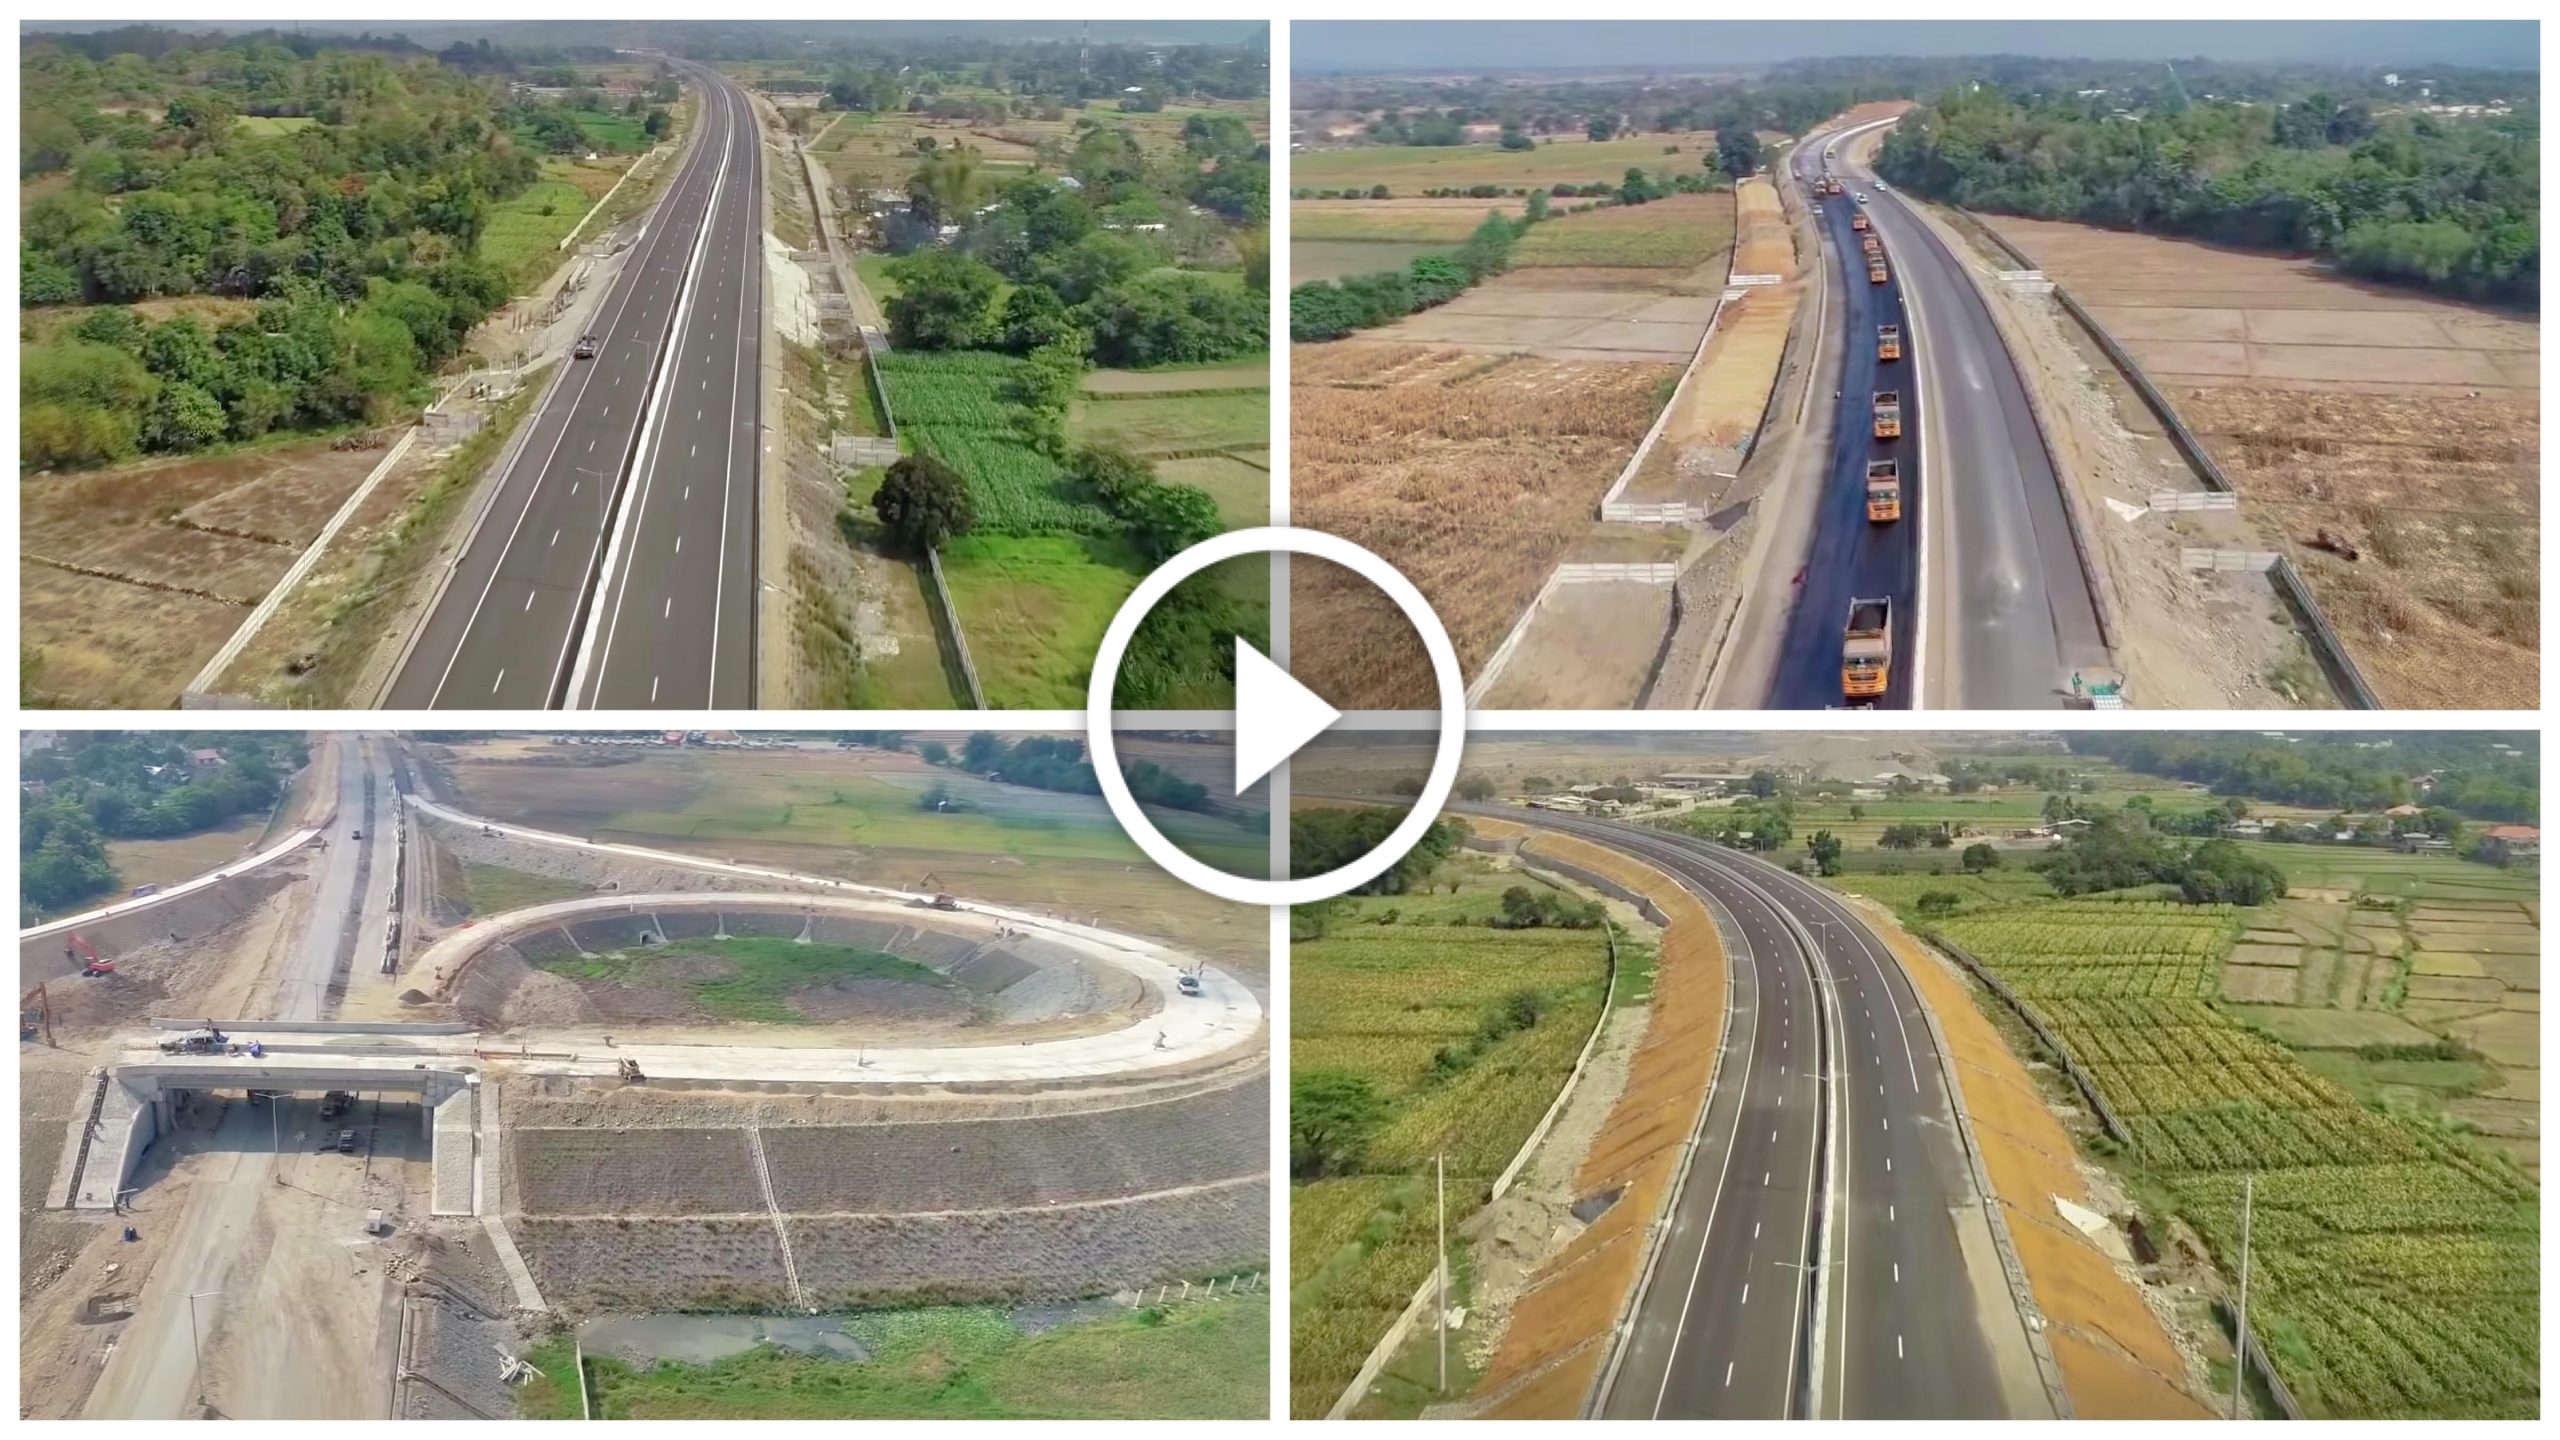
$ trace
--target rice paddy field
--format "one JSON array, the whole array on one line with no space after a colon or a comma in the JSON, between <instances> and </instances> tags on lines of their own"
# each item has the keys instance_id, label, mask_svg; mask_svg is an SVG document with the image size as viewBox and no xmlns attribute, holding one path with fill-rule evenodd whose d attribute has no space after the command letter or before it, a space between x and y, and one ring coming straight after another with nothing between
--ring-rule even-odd
<instances>
[{"instance_id":1,"label":"rice paddy field","mask_svg":"<svg viewBox=\"0 0 2560 1440\"><path fill-rule=\"evenodd\" d=\"M2316 1418L2519 1417L2538 1413L2538 1185L2512 1146L2458 1115L2393 1096L2388 1068L2358 1072L2340 1058L2386 1065L2477 1053L2452 1025L2502 1012L2506 994L2531 994L2524 1033L2537 1011L2530 882L2473 863L2331 847L2251 846L2294 877L2288 899L2243 911L2148 898L1988 901L1938 925L1939 936L1970 951L2043 1017L2125 1127L2123 1169L2145 1209L2170 1211L2199 1234L2226 1278L2237 1271L2242 1179L2253 1176L2251 1327L2297 1400ZM2283 973L2290 991L2263 1005L2227 1004L2237 970ZM2337 974L2352 961L2360 983L2308 985L2305 973ZM2487 975L2498 955L2516 956L2505 981ZM2467 983L2440 991L2421 987L2437 976Z\"/></svg>"},{"instance_id":2,"label":"rice paddy field","mask_svg":"<svg viewBox=\"0 0 2560 1440\"><path fill-rule=\"evenodd\" d=\"M1344 905L1324 938L1293 944L1292 1079L1323 1072L1361 1077L1382 1103L1382 1118L1356 1165L1291 1190L1291 1414L1298 1418L1322 1417L1434 1266L1434 1215L1428 1178L1436 1156L1446 1154L1451 1231L1482 1207L1490 1188L1563 1086L1599 1014L1607 983L1608 943L1600 930L1497 930L1487 926L1507 885L1541 883L1469 856L1452 863L1463 876L1454 893L1357 898ZM1522 994L1536 996L1536 1023L1498 1033L1490 1021Z\"/></svg>"}]
</instances>

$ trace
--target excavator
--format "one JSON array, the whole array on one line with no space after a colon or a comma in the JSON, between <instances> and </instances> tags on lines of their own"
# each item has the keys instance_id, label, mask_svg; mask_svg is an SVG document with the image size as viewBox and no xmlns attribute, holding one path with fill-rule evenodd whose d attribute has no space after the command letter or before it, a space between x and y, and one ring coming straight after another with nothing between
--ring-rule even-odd
<instances>
[{"instance_id":1,"label":"excavator","mask_svg":"<svg viewBox=\"0 0 2560 1440\"><path fill-rule=\"evenodd\" d=\"M77 932L67 932L65 951L66 960L72 962L78 974L83 977L109 976L117 973L115 962L101 957L95 947Z\"/></svg>"}]
</instances>

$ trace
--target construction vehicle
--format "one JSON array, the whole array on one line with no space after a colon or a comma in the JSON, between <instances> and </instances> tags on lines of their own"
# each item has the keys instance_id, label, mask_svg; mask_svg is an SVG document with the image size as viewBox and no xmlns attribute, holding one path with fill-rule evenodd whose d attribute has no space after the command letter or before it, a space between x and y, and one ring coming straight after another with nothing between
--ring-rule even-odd
<instances>
[{"instance_id":1,"label":"construction vehicle","mask_svg":"<svg viewBox=\"0 0 2560 1440\"><path fill-rule=\"evenodd\" d=\"M45 986L40 984L23 993L21 1000L21 1043L36 1040L40 1035L48 1048L53 1046L51 1009Z\"/></svg>"},{"instance_id":2,"label":"construction vehicle","mask_svg":"<svg viewBox=\"0 0 2560 1440\"><path fill-rule=\"evenodd\" d=\"M1835 196L1842 194L1843 190L1841 182L1835 177L1826 177L1826 193Z\"/></svg>"},{"instance_id":3,"label":"construction vehicle","mask_svg":"<svg viewBox=\"0 0 2560 1440\"><path fill-rule=\"evenodd\" d=\"M228 1038L217 1029L208 1027L184 1033L161 1040L156 1047L161 1053L190 1055L223 1053Z\"/></svg>"},{"instance_id":4,"label":"construction vehicle","mask_svg":"<svg viewBox=\"0 0 2560 1440\"><path fill-rule=\"evenodd\" d=\"M109 976L116 973L116 963L102 958L93 945L77 932L69 932L65 948L66 959L73 963L77 974L83 977Z\"/></svg>"},{"instance_id":5,"label":"construction vehicle","mask_svg":"<svg viewBox=\"0 0 2560 1440\"><path fill-rule=\"evenodd\" d=\"M1886 261L1881 254L1868 256L1868 276L1871 284L1885 284L1889 278Z\"/></svg>"},{"instance_id":6,"label":"construction vehicle","mask_svg":"<svg viewBox=\"0 0 2560 1440\"><path fill-rule=\"evenodd\" d=\"M1861 249L1864 256L1871 258L1880 256L1882 252L1880 237L1871 230L1861 235Z\"/></svg>"},{"instance_id":7,"label":"construction vehicle","mask_svg":"<svg viewBox=\"0 0 2560 1440\"><path fill-rule=\"evenodd\" d=\"M1884 694L1888 686L1891 654L1891 601L1889 597L1851 599L1844 631L1842 667L1843 696L1853 704L1871 705Z\"/></svg>"},{"instance_id":8,"label":"construction vehicle","mask_svg":"<svg viewBox=\"0 0 2560 1440\"><path fill-rule=\"evenodd\" d=\"M350 834L350 838L354 840L361 840L364 834L360 828L351 828Z\"/></svg>"},{"instance_id":9,"label":"construction vehicle","mask_svg":"<svg viewBox=\"0 0 2560 1440\"><path fill-rule=\"evenodd\" d=\"M1899 439L1902 433L1901 412L1901 398L1897 390L1881 390L1873 393L1872 404L1873 421L1872 429L1873 437L1880 440Z\"/></svg>"},{"instance_id":10,"label":"construction vehicle","mask_svg":"<svg viewBox=\"0 0 2560 1440\"><path fill-rule=\"evenodd\" d=\"M617 1074L624 1083L644 1083L646 1078L636 1060L628 1058L617 1059Z\"/></svg>"},{"instance_id":11,"label":"construction vehicle","mask_svg":"<svg viewBox=\"0 0 2560 1440\"><path fill-rule=\"evenodd\" d=\"M1889 523L1902 519L1901 486L1897 460L1889 458L1868 461L1866 473L1866 517L1872 523Z\"/></svg>"},{"instance_id":12,"label":"construction vehicle","mask_svg":"<svg viewBox=\"0 0 2560 1440\"><path fill-rule=\"evenodd\" d=\"M941 911L952 912L962 911L963 907L957 897L947 892L937 892L929 903L931 908Z\"/></svg>"},{"instance_id":13,"label":"construction vehicle","mask_svg":"<svg viewBox=\"0 0 2560 1440\"><path fill-rule=\"evenodd\" d=\"M368 1209L364 1223L364 1232L370 1235L381 1235L387 1233L388 1227L384 1211L380 1209Z\"/></svg>"},{"instance_id":14,"label":"construction vehicle","mask_svg":"<svg viewBox=\"0 0 2560 1440\"><path fill-rule=\"evenodd\" d=\"M333 1119L351 1109L355 1098L352 1093L341 1090L330 1090L325 1093L319 1109L319 1117L324 1120Z\"/></svg>"},{"instance_id":15,"label":"construction vehicle","mask_svg":"<svg viewBox=\"0 0 2560 1440\"><path fill-rule=\"evenodd\" d=\"M1902 342L1901 327L1897 324L1879 325L1877 332L1877 358L1879 362L1899 361L1902 357Z\"/></svg>"},{"instance_id":16,"label":"construction vehicle","mask_svg":"<svg viewBox=\"0 0 2560 1440\"><path fill-rule=\"evenodd\" d=\"M1852 219L1853 231L1864 232L1870 230L1870 223L1867 216L1863 213L1854 213Z\"/></svg>"}]
</instances>

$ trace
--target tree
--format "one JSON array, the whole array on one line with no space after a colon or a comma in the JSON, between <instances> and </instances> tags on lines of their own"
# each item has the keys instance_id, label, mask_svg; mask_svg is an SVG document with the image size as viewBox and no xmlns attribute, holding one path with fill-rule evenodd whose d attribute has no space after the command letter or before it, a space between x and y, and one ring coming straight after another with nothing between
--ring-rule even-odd
<instances>
[{"instance_id":1,"label":"tree","mask_svg":"<svg viewBox=\"0 0 2560 1440\"><path fill-rule=\"evenodd\" d=\"M873 509L892 544L917 554L969 531L975 520L974 499L964 478L932 455L920 454L902 457L890 466L873 498Z\"/></svg>"},{"instance_id":2,"label":"tree","mask_svg":"<svg viewBox=\"0 0 2560 1440\"><path fill-rule=\"evenodd\" d=\"M947 764L951 758L947 745L939 741L924 741L918 747L918 755L929 764L939 766Z\"/></svg>"},{"instance_id":3,"label":"tree","mask_svg":"<svg viewBox=\"0 0 2560 1440\"><path fill-rule=\"evenodd\" d=\"M1998 851L1987 843L1976 843L1965 848L1961 856L1961 863L1966 873L1977 874L2002 867L2004 861Z\"/></svg>"},{"instance_id":4,"label":"tree","mask_svg":"<svg viewBox=\"0 0 2560 1440\"><path fill-rule=\"evenodd\" d=\"M907 190L911 206L929 223L940 225L960 224L973 212L985 188L980 151L963 145L937 150L911 173Z\"/></svg>"},{"instance_id":5,"label":"tree","mask_svg":"<svg viewBox=\"0 0 2560 1440\"><path fill-rule=\"evenodd\" d=\"M1826 829L1817 831L1806 840L1807 848L1821 876L1835 876L1840 873L1843 842L1832 832Z\"/></svg>"},{"instance_id":6,"label":"tree","mask_svg":"<svg viewBox=\"0 0 2560 1440\"><path fill-rule=\"evenodd\" d=\"M1757 172L1764 163L1763 150L1756 133L1746 126L1730 126L1718 130L1714 163L1717 170L1737 180L1747 177Z\"/></svg>"},{"instance_id":7,"label":"tree","mask_svg":"<svg viewBox=\"0 0 2560 1440\"><path fill-rule=\"evenodd\" d=\"M1105 506L1117 512L1145 489L1159 482L1152 462L1119 444L1106 441L1075 447L1067 457L1063 467L1069 479L1090 489Z\"/></svg>"},{"instance_id":8,"label":"tree","mask_svg":"<svg viewBox=\"0 0 2560 1440\"><path fill-rule=\"evenodd\" d=\"M1090 306L1094 361L1105 366L1136 368L1165 364L1209 362L1261 350L1268 346L1267 304L1250 293L1191 271L1163 271L1131 279L1097 296Z\"/></svg>"},{"instance_id":9,"label":"tree","mask_svg":"<svg viewBox=\"0 0 2560 1440\"><path fill-rule=\"evenodd\" d=\"M989 731L975 731L967 737L960 752L960 767L971 772L984 772L994 768L1005 759L1007 745L997 736Z\"/></svg>"},{"instance_id":10,"label":"tree","mask_svg":"<svg viewBox=\"0 0 2560 1440\"><path fill-rule=\"evenodd\" d=\"M1291 1172L1294 1179L1309 1180L1356 1171L1367 1142L1383 1118L1384 1110L1365 1077L1339 1071L1314 1071L1293 1076L1290 1083L1290 1118Z\"/></svg>"},{"instance_id":11,"label":"tree","mask_svg":"<svg viewBox=\"0 0 2560 1440\"><path fill-rule=\"evenodd\" d=\"M1482 776L1465 776L1455 784L1455 792L1461 799L1476 803L1482 803L1493 799L1498 790L1492 781Z\"/></svg>"},{"instance_id":12,"label":"tree","mask_svg":"<svg viewBox=\"0 0 2560 1440\"><path fill-rule=\"evenodd\" d=\"M899 291L884 307L895 347L925 350L973 348L993 337L991 313L1004 280L992 267L972 258L941 250L925 250L900 258L888 268Z\"/></svg>"},{"instance_id":13,"label":"tree","mask_svg":"<svg viewBox=\"0 0 2560 1440\"><path fill-rule=\"evenodd\" d=\"M1618 129L1618 119L1613 116L1596 116L1587 121L1585 128L1588 138L1594 142L1607 142L1614 138Z\"/></svg>"}]
</instances>

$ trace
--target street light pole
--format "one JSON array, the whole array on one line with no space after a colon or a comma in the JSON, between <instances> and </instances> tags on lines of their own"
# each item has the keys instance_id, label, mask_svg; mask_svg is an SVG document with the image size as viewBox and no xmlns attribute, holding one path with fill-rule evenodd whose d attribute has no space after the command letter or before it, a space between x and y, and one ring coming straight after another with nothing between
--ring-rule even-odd
<instances>
[{"instance_id":1,"label":"street light pole","mask_svg":"<svg viewBox=\"0 0 2560 1440\"><path fill-rule=\"evenodd\" d=\"M202 1369L200 1336L196 1314L195 1302L200 1298L217 1296L221 1293L218 1289L187 1294L191 1344L197 1387L196 1399L199 1406L210 1405L205 1392L204 1373Z\"/></svg>"},{"instance_id":2,"label":"street light pole","mask_svg":"<svg viewBox=\"0 0 2560 1440\"><path fill-rule=\"evenodd\" d=\"M2251 1220L2253 1208L2254 1175L2244 1177L2244 1192L2240 1279L2235 1334L2235 1374L2230 1419L2241 1419L2248 1341L2247 1314L2250 1271Z\"/></svg>"},{"instance_id":3,"label":"street light pole","mask_svg":"<svg viewBox=\"0 0 2560 1440\"><path fill-rule=\"evenodd\" d=\"M1437 1243L1436 1296L1438 1344L1438 1392L1445 1396L1448 1389L1447 1378L1448 1269L1445 1224L1445 1150L1435 1157Z\"/></svg>"}]
</instances>

